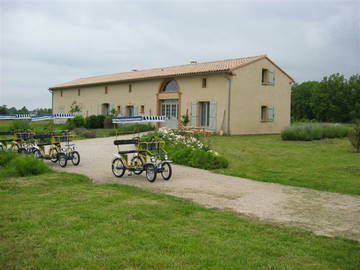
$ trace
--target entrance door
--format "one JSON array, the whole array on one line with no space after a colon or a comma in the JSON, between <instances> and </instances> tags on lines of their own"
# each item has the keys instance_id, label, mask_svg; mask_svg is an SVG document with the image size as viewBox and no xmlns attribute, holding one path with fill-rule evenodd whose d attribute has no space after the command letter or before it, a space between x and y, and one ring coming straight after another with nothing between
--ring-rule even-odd
<instances>
[{"instance_id":1,"label":"entrance door","mask_svg":"<svg viewBox=\"0 0 360 270\"><path fill-rule=\"evenodd\" d=\"M160 104L160 113L162 116L166 116L166 118L165 122L161 122L160 126L162 127L173 128L177 128L178 112L178 100L176 99L170 99L166 100L162 100Z\"/></svg>"}]
</instances>

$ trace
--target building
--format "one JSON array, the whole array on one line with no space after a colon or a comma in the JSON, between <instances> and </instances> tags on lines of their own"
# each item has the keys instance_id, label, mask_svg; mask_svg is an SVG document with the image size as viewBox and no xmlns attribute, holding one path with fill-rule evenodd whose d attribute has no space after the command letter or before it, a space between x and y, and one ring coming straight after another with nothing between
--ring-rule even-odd
<instances>
[{"instance_id":1,"label":"building","mask_svg":"<svg viewBox=\"0 0 360 270\"><path fill-rule=\"evenodd\" d=\"M188 115L190 119L189 125L206 128L213 131L231 134L257 134L280 133L281 129L288 125L290 121L291 84L294 82L292 78L265 55L248 57L201 63L193 61L189 64L183 65L142 70L78 79L56 85L49 89L52 94L52 103L53 113L68 113L71 105L75 101L81 108L81 113L85 116L96 114L108 114L115 109L120 116L148 115L165 115L167 119L161 126L176 128L183 115Z\"/></svg>"}]
</instances>

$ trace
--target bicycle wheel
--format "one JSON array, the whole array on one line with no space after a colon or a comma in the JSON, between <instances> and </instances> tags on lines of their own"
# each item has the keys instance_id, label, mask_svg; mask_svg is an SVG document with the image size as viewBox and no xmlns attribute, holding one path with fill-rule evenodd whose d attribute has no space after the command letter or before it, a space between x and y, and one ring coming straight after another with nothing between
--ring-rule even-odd
<instances>
[{"instance_id":1,"label":"bicycle wheel","mask_svg":"<svg viewBox=\"0 0 360 270\"><path fill-rule=\"evenodd\" d=\"M166 162L162 163L161 167L162 169L161 174L164 180L169 180L171 178L172 174L172 170L171 166L169 162Z\"/></svg>"},{"instance_id":2,"label":"bicycle wheel","mask_svg":"<svg viewBox=\"0 0 360 270\"><path fill-rule=\"evenodd\" d=\"M19 154L26 154L27 152L25 148L19 148L18 151Z\"/></svg>"},{"instance_id":3,"label":"bicycle wheel","mask_svg":"<svg viewBox=\"0 0 360 270\"><path fill-rule=\"evenodd\" d=\"M37 149L33 151L33 154L35 158L40 159L42 158L41 152Z\"/></svg>"},{"instance_id":4,"label":"bicycle wheel","mask_svg":"<svg viewBox=\"0 0 360 270\"><path fill-rule=\"evenodd\" d=\"M74 152L71 152L72 159L71 160L74 166L75 166L79 165L80 161L80 154L76 151L72 151Z\"/></svg>"},{"instance_id":5,"label":"bicycle wheel","mask_svg":"<svg viewBox=\"0 0 360 270\"><path fill-rule=\"evenodd\" d=\"M58 162L60 166L64 168L65 166L66 168L67 162L67 157L64 153L60 153L59 155L58 153Z\"/></svg>"},{"instance_id":6,"label":"bicycle wheel","mask_svg":"<svg viewBox=\"0 0 360 270\"><path fill-rule=\"evenodd\" d=\"M119 158L115 158L112 162L112 170L113 174L117 177L122 177L124 175L125 171L125 167L122 160Z\"/></svg>"},{"instance_id":7,"label":"bicycle wheel","mask_svg":"<svg viewBox=\"0 0 360 270\"><path fill-rule=\"evenodd\" d=\"M12 146L11 144L10 150L14 152L18 152L19 148L18 145L14 144Z\"/></svg>"},{"instance_id":8,"label":"bicycle wheel","mask_svg":"<svg viewBox=\"0 0 360 270\"><path fill-rule=\"evenodd\" d=\"M156 179L157 174L156 169L156 167L152 164L148 164L145 169L146 171L146 179L150 182L154 182Z\"/></svg>"},{"instance_id":9,"label":"bicycle wheel","mask_svg":"<svg viewBox=\"0 0 360 270\"><path fill-rule=\"evenodd\" d=\"M141 157L137 156L133 157L131 161L131 165L134 169L134 174L139 175L143 172L143 165L144 163Z\"/></svg>"},{"instance_id":10,"label":"bicycle wheel","mask_svg":"<svg viewBox=\"0 0 360 270\"><path fill-rule=\"evenodd\" d=\"M56 163L58 160L58 153L57 149L51 149L49 154L51 158L49 159L54 163Z\"/></svg>"},{"instance_id":11,"label":"bicycle wheel","mask_svg":"<svg viewBox=\"0 0 360 270\"><path fill-rule=\"evenodd\" d=\"M3 145L0 145L0 151L4 151L4 149Z\"/></svg>"}]
</instances>

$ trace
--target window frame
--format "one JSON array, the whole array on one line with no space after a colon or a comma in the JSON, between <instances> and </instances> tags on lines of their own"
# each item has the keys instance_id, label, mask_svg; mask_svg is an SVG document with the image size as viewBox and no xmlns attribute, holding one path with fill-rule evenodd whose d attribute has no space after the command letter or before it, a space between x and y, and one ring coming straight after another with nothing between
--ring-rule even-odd
<instances>
[{"instance_id":1,"label":"window frame","mask_svg":"<svg viewBox=\"0 0 360 270\"><path fill-rule=\"evenodd\" d=\"M164 93L178 93L179 91L179 89L177 81L174 79L168 79L170 80L166 80L163 84L161 88L161 91L159 92ZM165 91L167 87L170 83L171 83L174 82L176 90L174 91Z\"/></svg>"},{"instance_id":2,"label":"window frame","mask_svg":"<svg viewBox=\"0 0 360 270\"><path fill-rule=\"evenodd\" d=\"M202 78L202 88L207 88L207 78Z\"/></svg>"},{"instance_id":3,"label":"window frame","mask_svg":"<svg viewBox=\"0 0 360 270\"><path fill-rule=\"evenodd\" d=\"M267 86L271 86L275 84L275 71L273 71L267 68L262 68L261 73L261 81L262 85ZM272 81L271 79L272 77Z\"/></svg>"}]
</instances>

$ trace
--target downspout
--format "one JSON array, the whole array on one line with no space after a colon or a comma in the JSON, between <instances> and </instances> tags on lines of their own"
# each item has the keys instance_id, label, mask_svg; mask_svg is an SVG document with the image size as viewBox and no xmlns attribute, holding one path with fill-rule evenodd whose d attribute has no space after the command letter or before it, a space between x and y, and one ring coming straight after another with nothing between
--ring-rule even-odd
<instances>
[{"instance_id":1,"label":"downspout","mask_svg":"<svg viewBox=\"0 0 360 270\"><path fill-rule=\"evenodd\" d=\"M228 104L227 113L227 134L230 135L230 119L231 113L230 115L231 101L231 94L232 78L232 74L230 71L229 74L224 77L228 80Z\"/></svg>"},{"instance_id":2,"label":"downspout","mask_svg":"<svg viewBox=\"0 0 360 270\"><path fill-rule=\"evenodd\" d=\"M51 93L52 97L52 107L51 105L52 110L52 114L54 114L54 107L53 109L54 101L54 97L52 89L49 88L48 91Z\"/></svg>"}]
</instances>

